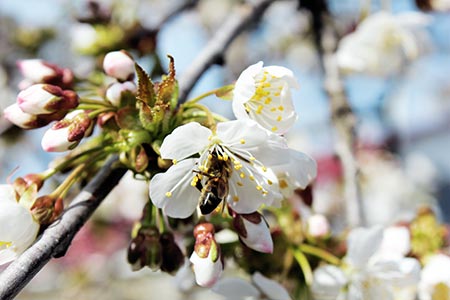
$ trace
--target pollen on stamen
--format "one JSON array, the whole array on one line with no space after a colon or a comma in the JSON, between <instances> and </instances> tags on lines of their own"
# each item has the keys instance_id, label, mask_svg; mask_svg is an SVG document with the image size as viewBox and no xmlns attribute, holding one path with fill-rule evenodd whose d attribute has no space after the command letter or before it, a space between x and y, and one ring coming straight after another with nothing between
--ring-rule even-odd
<instances>
[{"instance_id":1,"label":"pollen on stamen","mask_svg":"<svg viewBox=\"0 0 450 300\"><path fill-rule=\"evenodd\" d=\"M191 186L195 187L196 186L199 179L198 180L198 176L194 176L194 177L191 182L191 184L190 182Z\"/></svg>"},{"instance_id":2,"label":"pollen on stamen","mask_svg":"<svg viewBox=\"0 0 450 300\"><path fill-rule=\"evenodd\" d=\"M262 191L263 196L266 196L268 193L268 191L264 191L266 190Z\"/></svg>"},{"instance_id":3,"label":"pollen on stamen","mask_svg":"<svg viewBox=\"0 0 450 300\"><path fill-rule=\"evenodd\" d=\"M280 105L278 108L278 110L283 111L284 110L284 106Z\"/></svg>"},{"instance_id":4,"label":"pollen on stamen","mask_svg":"<svg viewBox=\"0 0 450 300\"><path fill-rule=\"evenodd\" d=\"M288 183L283 179L279 181L279 187L283 189L288 187Z\"/></svg>"},{"instance_id":5,"label":"pollen on stamen","mask_svg":"<svg viewBox=\"0 0 450 300\"><path fill-rule=\"evenodd\" d=\"M241 144L245 144L245 140L243 139L241 139L240 142Z\"/></svg>"},{"instance_id":6,"label":"pollen on stamen","mask_svg":"<svg viewBox=\"0 0 450 300\"><path fill-rule=\"evenodd\" d=\"M234 197L233 195L233 200L234 202L238 202L239 201L239 197L235 195Z\"/></svg>"},{"instance_id":7,"label":"pollen on stamen","mask_svg":"<svg viewBox=\"0 0 450 300\"><path fill-rule=\"evenodd\" d=\"M243 185L243 183L239 181L235 183L237 184L237 185L242 187Z\"/></svg>"},{"instance_id":8,"label":"pollen on stamen","mask_svg":"<svg viewBox=\"0 0 450 300\"><path fill-rule=\"evenodd\" d=\"M263 166L261 168L263 172L266 172L267 171L267 167Z\"/></svg>"},{"instance_id":9,"label":"pollen on stamen","mask_svg":"<svg viewBox=\"0 0 450 300\"><path fill-rule=\"evenodd\" d=\"M228 161L229 157L226 153L223 155L223 160L226 161Z\"/></svg>"},{"instance_id":10,"label":"pollen on stamen","mask_svg":"<svg viewBox=\"0 0 450 300\"><path fill-rule=\"evenodd\" d=\"M255 112L258 114L261 114L263 109L263 106L261 105L259 105Z\"/></svg>"},{"instance_id":11,"label":"pollen on stamen","mask_svg":"<svg viewBox=\"0 0 450 300\"><path fill-rule=\"evenodd\" d=\"M264 189L263 188L261 185L257 185L256 188L259 192L260 191Z\"/></svg>"},{"instance_id":12,"label":"pollen on stamen","mask_svg":"<svg viewBox=\"0 0 450 300\"><path fill-rule=\"evenodd\" d=\"M241 172L239 176L242 178L245 178L245 173Z\"/></svg>"},{"instance_id":13,"label":"pollen on stamen","mask_svg":"<svg viewBox=\"0 0 450 300\"><path fill-rule=\"evenodd\" d=\"M178 161L175 159L172 160L173 165L176 165Z\"/></svg>"},{"instance_id":14,"label":"pollen on stamen","mask_svg":"<svg viewBox=\"0 0 450 300\"><path fill-rule=\"evenodd\" d=\"M249 178L251 181L254 181L255 179L253 175L250 175Z\"/></svg>"},{"instance_id":15,"label":"pollen on stamen","mask_svg":"<svg viewBox=\"0 0 450 300\"><path fill-rule=\"evenodd\" d=\"M267 182L270 186L271 185L274 183L270 180L267 180Z\"/></svg>"},{"instance_id":16,"label":"pollen on stamen","mask_svg":"<svg viewBox=\"0 0 450 300\"><path fill-rule=\"evenodd\" d=\"M277 108L275 107L274 107L270 109L271 112L275 112Z\"/></svg>"},{"instance_id":17,"label":"pollen on stamen","mask_svg":"<svg viewBox=\"0 0 450 300\"><path fill-rule=\"evenodd\" d=\"M275 126L270 129L275 132L276 131L279 129Z\"/></svg>"},{"instance_id":18,"label":"pollen on stamen","mask_svg":"<svg viewBox=\"0 0 450 300\"><path fill-rule=\"evenodd\" d=\"M267 97L264 103L267 105L271 103L272 102L272 98L271 97Z\"/></svg>"},{"instance_id":19,"label":"pollen on stamen","mask_svg":"<svg viewBox=\"0 0 450 300\"><path fill-rule=\"evenodd\" d=\"M165 195L167 198L173 197L172 196L172 192L168 191L170 192L166 192Z\"/></svg>"},{"instance_id":20,"label":"pollen on stamen","mask_svg":"<svg viewBox=\"0 0 450 300\"><path fill-rule=\"evenodd\" d=\"M280 114L277 118L277 120L279 123L282 119L282 117Z\"/></svg>"},{"instance_id":21,"label":"pollen on stamen","mask_svg":"<svg viewBox=\"0 0 450 300\"><path fill-rule=\"evenodd\" d=\"M256 158L252 156L248 159L251 161L255 161L256 159Z\"/></svg>"}]
</instances>

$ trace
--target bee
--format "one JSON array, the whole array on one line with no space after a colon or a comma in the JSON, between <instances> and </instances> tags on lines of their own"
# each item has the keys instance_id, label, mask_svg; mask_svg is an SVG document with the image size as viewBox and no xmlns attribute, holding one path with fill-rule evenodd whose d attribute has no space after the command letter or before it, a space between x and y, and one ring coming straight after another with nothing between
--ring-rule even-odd
<instances>
[{"instance_id":1,"label":"bee","mask_svg":"<svg viewBox=\"0 0 450 300\"><path fill-rule=\"evenodd\" d=\"M208 162L204 170L195 171L197 179L195 186L201 193L199 200L199 206L202 214L209 214L217 208L226 198L229 192L229 180L232 170L230 159L221 156L215 151L211 151L208 160ZM206 181L202 184L201 176L206 176Z\"/></svg>"}]
</instances>

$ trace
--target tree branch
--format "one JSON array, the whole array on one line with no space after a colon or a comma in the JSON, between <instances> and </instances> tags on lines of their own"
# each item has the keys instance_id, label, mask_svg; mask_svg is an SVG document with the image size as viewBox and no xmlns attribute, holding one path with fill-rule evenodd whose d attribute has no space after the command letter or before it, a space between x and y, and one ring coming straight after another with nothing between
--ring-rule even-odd
<instances>
[{"instance_id":1,"label":"tree branch","mask_svg":"<svg viewBox=\"0 0 450 300\"><path fill-rule=\"evenodd\" d=\"M214 37L210 40L190 66L183 74L187 75L180 79L180 92L179 96L180 104L184 102L197 81L208 68L214 64L222 64L224 54L231 42L241 33L255 23L258 22L265 11L275 0L262 0L252 6L248 5L240 7L235 13L233 13L217 31Z\"/></svg>"},{"instance_id":2,"label":"tree branch","mask_svg":"<svg viewBox=\"0 0 450 300\"><path fill-rule=\"evenodd\" d=\"M6 269L0 275L0 299L4 300L13 299L26 285L47 263L50 259L63 256L76 234L89 218L107 195L120 180L127 170L120 168L113 168L118 159L115 157L110 159L107 163L75 199L58 220L45 230L38 240ZM230 43L253 22L257 21L265 10L274 0L263 0L252 7L245 7L238 13L234 15L223 25L186 72L180 77L180 101L184 101L189 92L204 72L221 58Z\"/></svg>"},{"instance_id":3,"label":"tree branch","mask_svg":"<svg viewBox=\"0 0 450 300\"><path fill-rule=\"evenodd\" d=\"M359 180L359 171L355 157L355 148L356 140L355 133L356 118L349 104L341 78L337 63L335 50L336 51L338 40L333 28L327 28L323 33L322 45L323 47L323 64L325 76L325 89L329 97L331 110L332 121L335 131L335 150L341 162L344 175L344 196L346 203L347 226L354 227L363 225L366 223L361 196Z\"/></svg>"}]
</instances>

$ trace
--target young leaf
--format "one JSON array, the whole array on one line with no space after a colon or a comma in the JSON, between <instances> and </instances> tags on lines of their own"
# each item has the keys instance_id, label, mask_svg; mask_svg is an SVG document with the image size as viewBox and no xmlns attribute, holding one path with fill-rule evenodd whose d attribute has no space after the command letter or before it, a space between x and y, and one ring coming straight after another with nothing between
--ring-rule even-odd
<instances>
[{"instance_id":1,"label":"young leaf","mask_svg":"<svg viewBox=\"0 0 450 300\"><path fill-rule=\"evenodd\" d=\"M135 67L138 79L138 84L137 99L147 104L151 107L155 104L156 98L155 92L154 89L154 85L147 73L137 64L135 64Z\"/></svg>"}]
</instances>

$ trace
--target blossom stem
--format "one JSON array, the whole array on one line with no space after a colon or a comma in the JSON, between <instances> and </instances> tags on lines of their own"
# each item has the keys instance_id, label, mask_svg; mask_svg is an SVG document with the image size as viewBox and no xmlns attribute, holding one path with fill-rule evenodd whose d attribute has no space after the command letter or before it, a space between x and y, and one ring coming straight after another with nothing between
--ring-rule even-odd
<instances>
[{"instance_id":1,"label":"blossom stem","mask_svg":"<svg viewBox=\"0 0 450 300\"><path fill-rule=\"evenodd\" d=\"M232 85L228 85L215 89L202 94L194 98L188 100L187 99L186 104L190 103L188 104L196 103L205 98L212 95L216 95L221 92L228 90L231 90L234 86L234 84L230 84Z\"/></svg>"},{"instance_id":2,"label":"blossom stem","mask_svg":"<svg viewBox=\"0 0 450 300\"><path fill-rule=\"evenodd\" d=\"M110 103L105 101L92 99L86 98L80 98L79 103L82 104L89 104L102 106L107 107L113 107Z\"/></svg>"},{"instance_id":3,"label":"blossom stem","mask_svg":"<svg viewBox=\"0 0 450 300\"><path fill-rule=\"evenodd\" d=\"M308 286L312 284L313 280L313 275L311 267L304 253L299 249L297 249L291 248L291 250L302 271L304 275L305 281Z\"/></svg>"},{"instance_id":4,"label":"blossom stem","mask_svg":"<svg viewBox=\"0 0 450 300\"><path fill-rule=\"evenodd\" d=\"M204 112L207 119L208 126L206 127L211 127L215 125L215 121L214 117L212 113L206 106L196 103L189 103L187 102L185 106L186 106L190 108L196 108L202 112Z\"/></svg>"},{"instance_id":5,"label":"blossom stem","mask_svg":"<svg viewBox=\"0 0 450 300\"><path fill-rule=\"evenodd\" d=\"M67 193L67 192L74 183L79 174L83 171L86 165L87 164L80 164L74 169L70 175L66 177L64 181L52 192L49 196L55 199L59 198L63 198Z\"/></svg>"},{"instance_id":6,"label":"blossom stem","mask_svg":"<svg viewBox=\"0 0 450 300\"><path fill-rule=\"evenodd\" d=\"M335 265L339 265L341 261L340 260L340 259L327 251L322 249L321 248L306 244L302 244L298 247L301 252L315 256L331 264Z\"/></svg>"},{"instance_id":7,"label":"blossom stem","mask_svg":"<svg viewBox=\"0 0 450 300\"><path fill-rule=\"evenodd\" d=\"M113 107L108 107L99 109L93 111L88 114L89 118L94 118L102 113L113 111L115 111L115 108Z\"/></svg>"}]
</instances>

